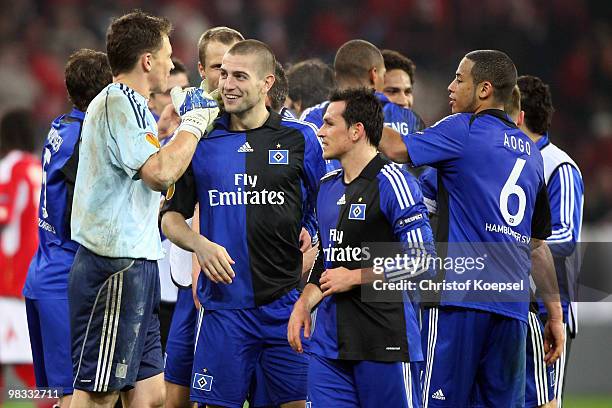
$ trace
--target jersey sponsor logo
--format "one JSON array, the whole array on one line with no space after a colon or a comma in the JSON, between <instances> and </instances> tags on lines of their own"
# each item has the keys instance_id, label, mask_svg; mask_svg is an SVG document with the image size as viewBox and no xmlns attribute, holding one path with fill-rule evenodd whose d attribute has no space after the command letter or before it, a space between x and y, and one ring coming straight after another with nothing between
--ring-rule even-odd
<instances>
[{"instance_id":1,"label":"jersey sponsor logo","mask_svg":"<svg viewBox=\"0 0 612 408\"><path fill-rule=\"evenodd\" d=\"M284 149L273 149L269 150L269 159L268 164L275 165L288 165L289 163L289 159L288 150Z\"/></svg>"},{"instance_id":2,"label":"jersey sponsor logo","mask_svg":"<svg viewBox=\"0 0 612 408\"><path fill-rule=\"evenodd\" d=\"M196 373L194 375L193 383L193 387L194 389L198 389L204 391L211 391L212 387L213 380L213 376Z\"/></svg>"},{"instance_id":3,"label":"jersey sponsor logo","mask_svg":"<svg viewBox=\"0 0 612 408\"><path fill-rule=\"evenodd\" d=\"M54 227L46 221L40 218L38 218L38 227L55 235L56 233L56 231ZM1 216L0 218L1 220Z\"/></svg>"},{"instance_id":4,"label":"jersey sponsor logo","mask_svg":"<svg viewBox=\"0 0 612 408\"><path fill-rule=\"evenodd\" d=\"M329 247L323 249L325 261L330 262L339 262L366 261L370 259L371 255L367 246L362 248L349 246L343 247L339 246L342 244L344 231L333 228L329 230ZM340 247L334 247L330 245L333 243Z\"/></svg>"},{"instance_id":5,"label":"jersey sponsor logo","mask_svg":"<svg viewBox=\"0 0 612 408\"><path fill-rule=\"evenodd\" d=\"M146 141L155 147L159 149L161 147L160 144L160 143L157 137L151 133L147 133L145 137Z\"/></svg>"},{"instance_id":6,"label":"jersey sponsor logo","mask_svg":"<svg viewBox=\"0 0 612 408\"><path fill-rule=\"evenodd\" d=\"M349 215L348 219L353 220L365 220L366 206L366 204L351 204L350 210L349 211Z\"/></svg>"},{"instance_id":7,"label":"jersey sponsor logo","mask_svg":"<svg viewBox=\"0 0 612 408\"><path fill-rule=\"evenodd\" d=\"M237 151L239 153L247 153L254 152L254 151L247 140L242 146L241 145Z\"/></svg>"},{"instance_id":8,"label":"jersey sponsor logo","mask_svg":"<svg viewBox=\"0 0 612 408\"><path fill-rule=\"evenodd\" d=\"M344 205L346 204L346 200L345 195L344 193L337 202L337 205Z\"/></svg>"},{"instance_id":9,"label":"jersey sponsor logo","mask_svg":"<svg viewBox=\"0 0 612 408\"><path fill-rule=\"evenodd\" d=\"M241 173L234 175L235 186L238 186L235 191L222 191L215 189L208 190L209 200L210 207L219 206L242 205L283 205L285 201L285 191L276 191L264 189L262 190L254 190L257 184L258 176ZM252 190L243 190L243 185Z\"/></svg>"},{"instance_id":10,"label":"jersey sponsor logo","mask_svg":"<svg viewBox=\"0 0 612 408\"><path fill-rule=\"evenodd\" d=\"M444 400L446 399L444 394L440 388L439 390L432 394L432 398L435 399L440 400Z\"/></svg>"}]
</instances>

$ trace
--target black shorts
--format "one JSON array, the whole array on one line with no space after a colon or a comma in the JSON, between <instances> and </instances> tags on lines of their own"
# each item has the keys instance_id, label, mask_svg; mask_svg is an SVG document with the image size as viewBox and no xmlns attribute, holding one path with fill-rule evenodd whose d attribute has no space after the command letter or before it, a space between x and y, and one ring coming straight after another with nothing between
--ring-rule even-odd
<instances>
[{"instance_id":1,"label":"black shorts","mask_svg":"<svg viewBox=\"0 0 612 408\"><path fill-rule=\"evenodd\" d=\"M81 246L76 255L71 269L68 289L74 382L74 388L92 392L124 391L133 387L136 382L163 372L163 361L161 349L159 317L160 285L157 262L142 259L110 258L99 256Z\"/></svg>"}]
</instances>

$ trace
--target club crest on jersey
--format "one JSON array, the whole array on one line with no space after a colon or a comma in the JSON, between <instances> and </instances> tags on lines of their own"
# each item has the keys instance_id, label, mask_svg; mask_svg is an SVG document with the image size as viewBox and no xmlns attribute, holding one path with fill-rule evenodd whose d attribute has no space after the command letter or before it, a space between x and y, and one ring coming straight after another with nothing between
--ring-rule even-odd
<instances>
[{"instance_id":1,"label":"club crest on jersey","mask_svg":"<svg viewBox=\"0 0 612 408\"><path fill-rule=\"evenodd\" d=\"M198 389L204 391L211 391L212 388L213 376L196 373L194 375L193 383L193 387L194 389Z\"/></svg>"},{"instance_id":2,"label":"club crest on jersey","mask_svg":"<svg viewBox=\"0 0 612 408\"><path fill-rule=\"evenodd\" d=\"M353 220L365 220L366 206L366 204L351 204L350 210L349 211L349 215L348 219Z\"/></svg>"},{"instance_id":3,"label":"club crest on jersey","mask_svg":"<svg viewBox=\"0 0 612 408\"><path fill-rule=\"evenodd\" d=\"M268 164L273 165L288 165L289 163L289 159L288 150L284 149L271 149L273 150L269 150L269 159Z\"/></svg>"}]
</instances>

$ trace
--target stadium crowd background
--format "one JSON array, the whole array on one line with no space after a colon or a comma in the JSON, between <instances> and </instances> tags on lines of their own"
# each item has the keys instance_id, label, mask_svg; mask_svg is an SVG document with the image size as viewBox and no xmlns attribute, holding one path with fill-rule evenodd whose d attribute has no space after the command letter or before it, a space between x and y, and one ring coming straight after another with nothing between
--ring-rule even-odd
<instances>
[{"instance_id":1,"label":"stadium crowd background","mask_svg":"<svg viewBox=\"0 0 612 408\"><path fill-rule=\"evenodd\" d=\"M581 169L585 184L584 226L588 238L612 242L612 29L612 4L599 0L398 0L160 0L155 1L135 0L20 0L2 8L0 20L0 115L10 108L25 107L30 109L39 132L41 145L53 118L69 109L64 83L64 65L71 52L83 47L104 50L106 28L112 18L136 7L171 19L175 28L171 39L175 55L189 68L192 84L198 83L196 44L200 35L210 26L225 25L238 29L248 37L260 39L272 47L279 61L286 65L306 58L319 57L330 64L338 47L351 38L367 39L379 47L399 50L417 64L414 109L430 125L450 112L446 88L456 69L456 63L469 49L496 48L507 52L515 62L520 73L537 75L550 84L556 110L551 131L551 139L574 158ZM612 363L612 351L582 346L577 364L570 372L569 382L582 391L612 392L607 369ZM598 307L599 314L581 314L602 327L585 332L584 343L608 345L612 326L611 303ZM582 376L583 368L589 370L589 376Z\"/></svg>"},{"instance_id":2,"label":"stadium crowd background","mask_svg":"<svg viewBox=\"0 0 612 408\"><path fill-rule=\"evenodd\" d=\"M183 0L131 0L113 1L53 0L49 1L23 0L4 8L0 18L0 112L15 106L31 107L43 136L49 123L58 113L66 110L67 101L63 79L63 68L69 54L80 47L103 49L106 28L111 18L135 7L168 17L175 25L172 41L175 55L190 68L192 81L197 81L195 45L200 34L210 25L227 25L270 44L278 59L285 64L317 56L330 63L338 47L351 38L365 38L381 48L395 49L407 55L417 64L414 108L429 125L449 112L446 87L455 70L456 61L469 50L479 48L496 48L506 51L514 60L520 73L536 74L551 85L556 112L553 122L551 136L555 143L574 157L582 171L586 186L584 220L586 227L612 223L612 64L612 8L607 1L585 0L481 0L476 3L470 0L218 0L209 1Z\"/></svg>"}]
</instances>

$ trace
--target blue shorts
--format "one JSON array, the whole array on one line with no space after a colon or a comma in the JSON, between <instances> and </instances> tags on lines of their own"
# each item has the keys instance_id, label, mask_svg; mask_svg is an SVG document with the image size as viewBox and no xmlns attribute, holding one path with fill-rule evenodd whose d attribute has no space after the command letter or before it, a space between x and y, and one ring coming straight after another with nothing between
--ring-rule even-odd
<instances>
[{"instance_id":1,"label":"blue shorts","mask_svg":"<svg viewBox=\"0 0 612 408\"><path fill-rule=\"evenodd\" d=\"M329 359L315 354L309 354L308 381L308 398L306 408L377 408L381 406L399 408L421 408L421 390L419 376L419 363L363 361L353 361Z\"/></svg>"},{"instance_id":2,"label":"blue shorts","mask_svg":"<svg viewBox=\"0 0 612 408\"><path fill-rule=\"evenodd\" d=\"M526 347L526 373L525 406L527 408L540 406L552 401L555 397L554 387L555 377L554 365L547 366L544 360L544 346L543 337L544 327L540 319L536 313L529 312L529 320Z\"/></svg>"},{"instance_id":3,"label":"blue shorts","mask_svg":"<svg viewBox=\"0 0 612 408\"><path fill-rule=\"evenodd\" d=\"M525 357L527 325L522 321L497 314L474 309L450 307L426 308L423 315L422 343L426 357L423 376L423 407L450 407L454 408L473 407L523 407L525 400Z\"/></svg>"},{"instance_id":4,"label":"blue shorts","mask_svg":"<svg viewBox=\"0 0 612 408\"><path fill-rule=\"evenodd\" d=\"M38 300L26 298L25 302L26 307L29 335L32 353L37 388L45 387L58 388L63 388L63 395L73 394L72 363L70 350L71 346L68 299L42 299Z\"/></svg>"},{"instance_id":5,"label":"blue shorts","mask_svg":"<svg viewBox=\"0 0 612 408\"><path fill-rule=\"evenodd\" d=\"M70 274L68 291L72 340L72 357L75 389L93 392L125 391L133 387L136 382L163 372L159 322L160 285L157 262L139 259L111 258L99 256L81 246L77 252Z\"/></svg>"},{"instance_id":6,"label":"blue shorts","mask_svg":"<svg viewBox=\"0 0 612 408\"><path fill-rule=\"evenodd\" d=\"M182 386L189 387L191 378L194 352L195 338L195 331L198 318L198 312L195 306L191 288L179 288L175 307L170 327L166 349L164 373L164 377L166 381Z\"/></svg>"},{"instance_id":7,"label":"blue shorts","mask_svg":"<svg viewBox=\"0 0 612 408\"><path fill-rule=\"evenodd\" d=\"M274 405L306 399L307 359L305 355L294 352L290 347L287 340L287 324L294 304L299 293L295 290L271 303L256 308L237 310L200 310L196 341L191 388L191 400L201 403L241 408L247 397L257 364L262 370L265 387Z\"/></svg>"},{"instance_id":8,"label":"blue shorts","mask_svg":"<svg viewBox=\"0 0 612 408\"><path fill-rule=\"evenodd\" d=\"M250 408L271 408L275 407L275 406L267 390L266 385L265 377L261 367L258 365L256 365L254 374L249 391L249 395L248 400Z\"/></svg>"}]
</instances>

